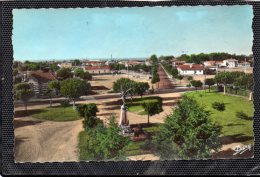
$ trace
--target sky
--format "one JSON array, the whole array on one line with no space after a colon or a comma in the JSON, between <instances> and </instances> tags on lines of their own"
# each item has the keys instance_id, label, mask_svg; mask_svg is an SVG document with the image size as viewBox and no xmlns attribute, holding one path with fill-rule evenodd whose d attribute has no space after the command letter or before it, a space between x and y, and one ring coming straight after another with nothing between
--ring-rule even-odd
<instances>
[{"instance_id":1,"label":"sky","mask_svg":"<svg viewBox=\"0 0 260 177\"><path fill-rule=\"evenodd\" d=\"M164 55L171 55L178 56L184 53L189 54L217 52L225 52L237 54L252 54L253 33L252 28L253 11L251 6L247 5L243 6L226 6L164 7L120 8L88 8L66 9L17 9L13 10L13 34L12 39L14 51L14 60L21 60L75 59L76 58L81 59L86 58L90 59L105 58L110 58L111 54L115 58L145 58L155 54L159 56Z\"/></svg>"}]
</instances>

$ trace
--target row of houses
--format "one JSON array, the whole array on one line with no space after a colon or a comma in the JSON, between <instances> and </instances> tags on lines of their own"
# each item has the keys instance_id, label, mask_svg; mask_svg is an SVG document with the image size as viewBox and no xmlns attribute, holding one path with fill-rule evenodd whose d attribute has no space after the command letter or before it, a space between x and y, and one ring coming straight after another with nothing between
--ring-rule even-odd
<instances>
[{"instance_id":1,"label":"row of houses","mask_svg":"<svg viewBox=\"0 0 260 177\"><path fill-rule=\"evenodd\" d=\"M172 62L172 66L176 68L181 75L203 75L205 71L205 69L207 69L215 71L219 68L228 68L251 67L251 63L249 62L243 61L245 62L239 62L238 60L234 59L228 59L221 61L206 61L202 64L186 63L185 61L174 59Z\"/></svg>"}]
</instances>

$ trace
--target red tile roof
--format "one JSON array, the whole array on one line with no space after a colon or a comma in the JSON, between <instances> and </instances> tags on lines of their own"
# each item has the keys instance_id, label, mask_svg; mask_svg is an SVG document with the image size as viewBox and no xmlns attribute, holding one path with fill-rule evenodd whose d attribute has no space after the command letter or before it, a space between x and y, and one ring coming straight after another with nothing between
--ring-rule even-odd
<instances>
[{"instance_id":1,"label":"red tile roof","mask_svg":"<svg viewBox=\"0 0 260 177\"><path fill-rule=\"evenodd\" d=\"M86 66L85 69L88 70L106 70L104 69L110 70L111 69L110 66Z\"/></svg>"},{"instance_id":2,"label":"red tile roof","mask_svg":"<svg viewBox=\"0 0 260 177\"><path fill-rule=\"evenodd\" d=\"M180 65L176 68L178 68L182 70L203 70L204 69L203 65L199 64L194 64L192 65Z\"/></svg>"},{"instance_id":3,"label":"red tile roof","mask_svg":"<svg viewBox=\"0 0 260 177\"><path fill-rule=\"evenodd\" d=\"M38 79L40 78L41 79L50 80L48 81L56 80L56 77L52 74L54 73L49 72L45 72L38 70L40 71L32 71L31 70L30 75Z\"/></svg>"}]
</instances>

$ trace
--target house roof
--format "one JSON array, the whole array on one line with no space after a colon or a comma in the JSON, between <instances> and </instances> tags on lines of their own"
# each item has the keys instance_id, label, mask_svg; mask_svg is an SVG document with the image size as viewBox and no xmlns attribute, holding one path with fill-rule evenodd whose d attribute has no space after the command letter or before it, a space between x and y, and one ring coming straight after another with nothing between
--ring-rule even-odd
<instances>
[{"instance_id":1,"label":"house roof","mask_svg":"<svg viewBox=\"0 0 260 177\"><path fill-rule=\"evenodd\" d=\"M56 80L56 78L53 73L49 72L44 72L39 70L37 71L31 71L30 74L31 76L36 78L37 79L44 79L49 81Z\"/></svg>"},{"instance_id":2,"label":"house roof","mask_svg":"<svg viewBox=\"0 0 260 177\"><path fill-rule=\"evenodd\" d=\"M206 62L212 64L214 64L218 61L211 60L213 61L204 61L204 64Z\"/></svg>"},{"instance_id":3,"label":"house roof","mask_svg":"<svg viewBox=\"0 0 260 177\"><path fill-rule=\"evenodd\" d=\"M88 70L102 70L106 69L110 70L111 69L110 66L93 66L95 67L91 66L85 66L85 69Z\"/></svg>"},{"instance_id":4,"label":"house roof","mask_svg":"<svg viewBox=\"0 0 260 177\"><path fill-rule=\"evenodd\" d=\"M204 68L204 66L200 64L193 64L191 65L180 65L176 68L178 68L182 70L203 70Z\"/></svg>"},{"instance_id":5,"label":"house roof","mask_svg":"<svg viewBox=\"0 0 260 177\"><path fill-rule=\"evenodd\" d=\"M227 59L223 61L229 61L230 62L235 61L239 61L235 59Z\"/></svg>"}]
</instances>

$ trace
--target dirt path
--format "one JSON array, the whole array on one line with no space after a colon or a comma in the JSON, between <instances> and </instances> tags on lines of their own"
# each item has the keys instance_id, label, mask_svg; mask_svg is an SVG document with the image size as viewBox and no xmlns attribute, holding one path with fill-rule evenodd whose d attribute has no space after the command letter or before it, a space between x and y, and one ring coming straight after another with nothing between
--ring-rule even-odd
<instances>
[{"instance_id":1,"label":"dirt path","mask_svg":"<svg viewBox=\"0 0 260 177\"><path fill-rule=\"evenodd\" d=\"M21 118L17 118L14 120L15 130L15 158L17 162L43 162L78 161L78 150L77 146L78 142L77 140L78 134L82 129L82 120L63 122L43 121L39 121L29 117L25 117Z\"/></svg>"}]
</instances>

